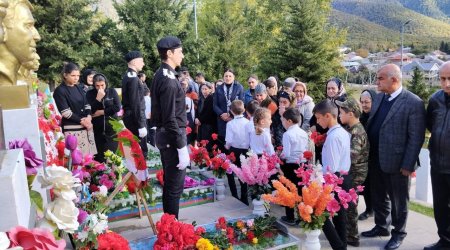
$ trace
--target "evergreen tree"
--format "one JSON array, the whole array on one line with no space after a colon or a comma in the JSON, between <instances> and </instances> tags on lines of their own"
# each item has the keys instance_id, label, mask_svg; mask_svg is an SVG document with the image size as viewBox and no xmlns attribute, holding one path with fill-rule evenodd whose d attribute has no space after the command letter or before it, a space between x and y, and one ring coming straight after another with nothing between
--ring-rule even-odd
<instances>
[{"instance_id":1,"label":"evergreen tree","mask_svg":"<svg viewBox=\"0 0 450 250\"><path fill-rule=\"evenodd\" d=\"M98 1L95 0L31 0L34 10L34 16L36 20L36 27L41 35L41 40L37 45L37 51L40 56L40 68L38 71L39 78L47 82L52 87L61 82L60 72L64 61L72 61L78 64L82 68L88 65L95 60L102 57L102 52L98 45L91 41L92 35L98 24L95 18L96 12L92 10L92 5Z\"/></svg>"},{"instance_id":2,"label":"evergreen tree","mask_svg":"<svg viewBox=\"0 0 450 250\"><path fill-rule=\"evenodd\" d=\"M429 97L431 94L431 92L425 83L423 74L418 67L415 67L413 73L412 79L408 82L408 90L412 92L418 96L426 103L428 102Z\"/></svg>"},{"instance_id":3,"label":"evergreen tree","mask_svg":"<svg viewBox=\"0 0 450 250\"><path fill-rule=\"evenodd\" d=\"M440 45L439 50L443 52L445 51L445 47L444 49L445 44L444 41L441 41Z\"/></svg>"},{"instance_id":4,"label":"evergreen tree","mask_svg":"<svg viewBox=\"0 0 450 250\"><path fill-rule=\"evenodd\" d=\"M143 53L145 65L144 70L148 76L152 76L160 65L160 60L156 46L158 40L165 36L171 35L178 36L184 43L187 34L183 29L186 22L186 2L182 0L127 0L114 3L119 18L119 21L116 28L111 21L106 21L110 26L102 31L102 35L98 37L99 41L104 41L110 44L105 47L105 56L108 52L108 57L109 65L105 68L105 72L112 79L113 85L120 86L122 74L126 71L126 63L123 56L129 51L134 50L139 50ZM183 44L183 49L185 50L186 44ZM106 61L101 64L105 65Z\"/></svg>"},{"instance_id":5,"label":"evergreen tree","mask_svg":"<svg viewBox=\"0 0 450 250\"><path fill-rule=\"evenodd\" d=\"M337 75L342 68L339 63L338 47L343 44L343 35L336 30L330 27L327 22L331 7L331 0L305 0L303 1L287 1L287 11L280 37L276 40L276 45L270 49L263 66L264 71L268 74L275 74L280 73L281 77L296 76L308 84L310 90L308 92L317 100L324 99L325 93L323 84L329 77Z\"/></svg>"}]
</instances>

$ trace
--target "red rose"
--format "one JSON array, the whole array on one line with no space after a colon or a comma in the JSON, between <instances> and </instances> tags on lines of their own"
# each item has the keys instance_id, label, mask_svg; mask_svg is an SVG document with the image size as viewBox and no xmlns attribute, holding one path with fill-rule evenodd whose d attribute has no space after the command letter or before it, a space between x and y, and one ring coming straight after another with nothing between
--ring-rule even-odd
<instances>
[{"instance_id":1,"label":"red rose","mask_svg":"<svg viewBox=\"0 0 450 250\"><path fill-rule=\"evenodd\" d=\"M186 127L186 135L189 135L192 131L193 130L189 127Z\"/></svg>"},{"instance_id":2,"label":"red rose","mask_svg":"<svg viewBox=\"0 0 450 250\"><path fill-rule=\"evenodd\" d=\"M255 236L253 232L252 231L248 231L247 234L247 239L251 241L255 238Z\"/></svg>"},{"instance_id":3,"label":"red rose","mask_svg":"<svg viewBox=\"0 0 450 250\"><path fill-rule=\"evenodd\" d=\"M308 160L308 161L312 159L313 155L314 154L310 151L306 151L303 153L303 157L307 160Z\"/></svg>"},{"instance_id":4,"label":"red rose","mask_svg":"<svg viewBox=\"0 0 450 250\"><path fill-rule=\"evenodd\" d=\"M136 191L136 184L133 180L129 179L131 180L128 180L126 184L127 186L128 191L131 193L135 193Z\"/></svg>"},{"instance_id":5,"label":"red rose","mask_svg":"<svg viewBox=\"0 0 450 250\"><path fill-rule=\"evenodd\" d=\"M211 136L211 137L213 140L217 140L218 139L218 135L215 133L214 132Z\"/></svg>"},{"instance_id":6,"label":"red rose","mask_svg":"<svg viewBox=\"0 0 450 250\"><path fill-rule=\"evenodd\" d=\"M164 171L161 169L156 172L156 177L160 183L162 187L163 185L164 187Z\"/></svg>"}]
</instances>

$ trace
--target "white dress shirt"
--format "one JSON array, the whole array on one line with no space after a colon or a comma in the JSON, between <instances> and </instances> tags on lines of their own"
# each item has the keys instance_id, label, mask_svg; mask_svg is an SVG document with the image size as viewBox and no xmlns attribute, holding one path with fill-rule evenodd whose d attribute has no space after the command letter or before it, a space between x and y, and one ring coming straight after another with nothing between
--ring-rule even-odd
<instances>
[{"instance_id":1,"label":"white dress shirt","mask_svg":"<svg viewBox=\"0 0 450 250\"><path fill-rule=\"evenodd\" d=\"M240 149L248 149L249 147L249 141L246 132L245 128L246 126L249 122L243 115L236 115L233 120L229 121L226 125L226 135L225 139L226 143L226 146L229 146Z\"/></svg>"},{"instance_id":2,"label":"white dress shirt","mask_svg":"<svg viewBox=\"0 0 450 250\"><path fill-rule=\"evenodd\" d=\"M397 90L392 93L389 98L388 101L392 101L394 99L402 92L403 87L401 85Z\"/></svg>"},{"instance_id":3,"label":"white dress shirt","mask_svg":"<svg viewBox=\"0 0 450 250\"><path fill-rule=\"evenodd\" d=\"M147 96L144 96L145 106L145 113L146 119L150 119L151 107L151 99L149 95L145 95Z\"/></svg>"},{"instance_id":4,"label":"white dress shirt","mask_svg":"<svg viewBox=\"0 0 450 250\"><path fill-rule=\"evenodd\" d=\"M258 135L256 135L256 133L255 129L253 129L253 133L250 134L250 148L254 154L263 154L264 151L270 155L272 155L275 153L274 148L272 144L270 132L270 128L265 128L262 134Z\"/></svg>"},{"instance_id":5,"label":"white dress shirt","mask_svg":"<svg viewBox=\"0 0 450 250\"><path fill-rule=\"evenodd\" d=\"M351 136L342 126L338 124L329 129L322 151L322 155L323 173L329 172L334 173L344 171L348 172L350 168L351 163L350 154L350 142Z\"/></svg>"},{"instance_id":6,"label":"white dress shirt","mask_svg":"<svg viewBox=\"0 0 450 250\"><path fill-rule=\"evenodd\" d=\"M308 136L306 132L297 125L299 124L292 124L283 135L282 141L283 149L281 156L282 159L285 159L286 163L300 163L303 157L303 152L307 150L308 144Z\"/></svg>"}]
</instances>

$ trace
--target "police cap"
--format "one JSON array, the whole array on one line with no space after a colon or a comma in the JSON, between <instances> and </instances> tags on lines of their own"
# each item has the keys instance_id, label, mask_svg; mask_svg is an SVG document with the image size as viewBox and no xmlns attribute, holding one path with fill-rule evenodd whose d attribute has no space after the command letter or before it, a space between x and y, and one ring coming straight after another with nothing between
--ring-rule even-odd
<instances>
[{"instance_id":1,"label":"police cap","mask_svg":"<svg viewBox=\"0 0 450 250\"><path fill-rule=\"evenodd\" d=\"M160 50L167 50L180 48L182 45L181 40L178 38L174 36L168 36L159 40L157 44L157 49Z\"/></svg>"},{"instance_id":2,"label":"police cap","mask_svg":"<svg viewBox=\"0 0 450 250\"><path fill-rule=\"evenodd\" d=\"M125 56L125 60L128 62L129 62L134 59L139 58L143 58L143 56L141 52L139 51L132 51L128 52Z\"/></svg>"}]
</instances>

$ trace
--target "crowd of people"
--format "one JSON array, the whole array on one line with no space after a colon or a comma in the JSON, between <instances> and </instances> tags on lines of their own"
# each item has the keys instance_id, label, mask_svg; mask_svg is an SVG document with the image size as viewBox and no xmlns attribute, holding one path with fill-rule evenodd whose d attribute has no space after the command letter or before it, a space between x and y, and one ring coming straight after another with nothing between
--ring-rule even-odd
<instances>
[{"instance_id":1,"label":"crowd of people","mask_svg":"<svg viewBox=\"0 0 450 250\"><path fill-rule=\"evenodd\" d=\"M440 241L424 249L447 249L450 245L450 216L449 205L450 175L445 152L450 147L444 138L449 132L446 114L450 106L450 64L444 64L441 69L442 90L431 96L427 114L423 101L402 86L402 75L398 66L391 64L381 67L377 74L378 93L371 89L362 90L358 100L348 96L340 78L330 78L325 85L326 100L314 100L308 95L307 84L294 77L287 78L282 81L272 76L262 81L255 75L247 76L248 90L236 80L235 72L229 68L223 72L223 78L212 82L206 81L204 73L198 72L193 79L185 66L176 71L183 58L180 39L168 36L158 42L157 46L162 60L161 68L156 72L150 89L145 85L146 75L141 72L144 66L143 55L138 51L130 51L125 57L128 68L122 80L122 100L115 89L110 87L106 76L91 69L85 69L80 80L80 70L75 63L65 63L62 73L62 82L54 92L54 99L62 117L63 133L77 136L81 152L95 155L96 160L104 161L103 153L107 150L116 151L117 145L109 120L117 117L119 110L123 109L123 120L126 127L141 140L140 146L147 155L147 142L159 148L165 172L165 183L173 183L163 190L164 211L178 216L178 203L188 159L187 144L195 145L202 140L213 141L212 134L218 135L214 142L222 152L233 152L236 157L235 165L240 166L239 155L245 155L249 150L258 155L275 153L275 149L282 146L280 157L284 163L279 171L296 184L299 180L294 171L300 162L304 162L303 153L311 148L310 133L326 135L325 141L315 145L315 159L323 164L323 173L328 171L340 175L345 172L342 188L347 189L361 185L365 185L364 196L366 210L358 216L357 205L352 205L326 221L323 230L333 249L346 249L348 245L359 246L358 221L374 217L375 228L360 234L365 237L391 236L384 249L397 249L406 236L410 177L417 166L418 155L424 141L426 126L431 132L430 145L435 216L439 231ZM231 195L249 205L246 183L240 183L242 193L238 194L233 174L227 174ZM283 223L290 225L298 224L293 209L286 208L286 214L280 218ZM185 128L191 127L191 133L186 136Z\"/></svg>"}]
</instances>

